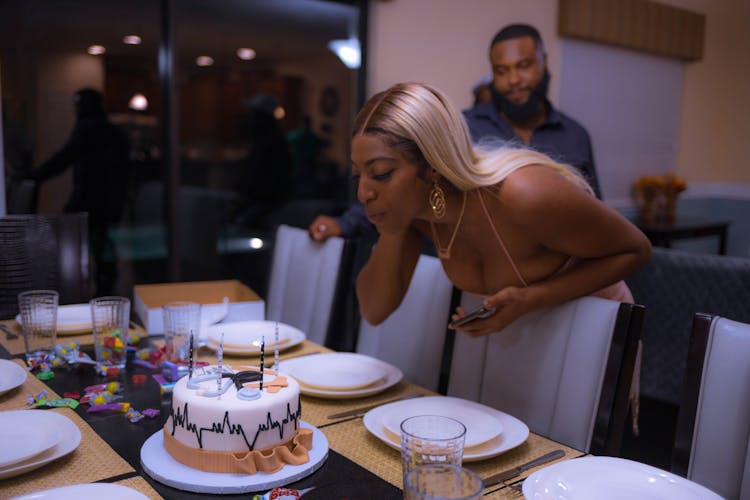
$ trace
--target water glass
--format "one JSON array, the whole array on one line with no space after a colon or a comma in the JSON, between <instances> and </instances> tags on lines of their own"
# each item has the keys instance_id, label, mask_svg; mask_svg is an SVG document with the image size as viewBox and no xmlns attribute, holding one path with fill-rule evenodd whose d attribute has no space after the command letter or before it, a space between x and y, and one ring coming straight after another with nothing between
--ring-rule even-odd
<instances>
[{"instance_id":1,"label":"water glass","mask_svg":"<svg viewBox=\"0 0 750 500\"><path fill-rule=\"evenodd\" d=\"M471 470L456 465L440 464L429 464L418 466L411 470L404 479L404 499L409 500L477 500L482 497L484 483L480 476Z\"/></svg>"},{"instance_id":2,"label":"water glass","mask_svg":"<svg viewBox=\"0 0 750 500\"><path fill-rule=\"evenodd\" d=\"M195 339L199 338L201 306L199 303L189 302L172 302L163 306L164 331L166 348L166 357L168 361L178 363L188 361L190 335L193 334Z\"/></svg>"},{"instance_id":3,"label":"water glass","mask_svg":"<svg viewBox=\"0 0 750 500\"><path fill-rule=\"evenodd\" d=\"M130 300L124 297L106 296L93 299L89 302L91 310L96 360L109 367L125 368L127 359L127 347L129 336Z\"/></svg>"},{"instance_id":4,"label":"water glass","mask_svg":"<svg viewBox=\"0 0 750 500\"><path fill-rule=\"evenodd\" d=\"M23 332L26 359L30 361L45 355L50 355L53 351L56 343L57 321L57 315L59 296L56 291L48 290L33 290L19 293L18 300Z\"/></svg>"},{"instance_id":5,"label":"water glass","mask_svg":"<svg viewBox=\"0 0 750 500\"><path fill-rule=\"evenodd\" d=\"M418 466L432 464L461 466L466 432L466 428L461 422L448 417L436 415L419 415L405 419L401 424L401 443L402 469L404 481L409 472Z\"/></svg>"}]
</instances>

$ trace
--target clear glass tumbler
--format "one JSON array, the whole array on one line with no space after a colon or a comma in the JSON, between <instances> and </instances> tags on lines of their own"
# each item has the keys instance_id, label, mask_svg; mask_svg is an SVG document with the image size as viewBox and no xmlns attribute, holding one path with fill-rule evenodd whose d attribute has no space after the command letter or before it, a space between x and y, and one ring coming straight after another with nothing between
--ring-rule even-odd
<instances>
[{"instance_id":1,"label":"clear glass tumbler","mask_svg":"<svg viewBox=\"0 0 750 500\"><path fill-rule=\"evenodd\" d=\"M189 353L189 341L191 332L196 340L199 336L201 308L200 304L192 302L172 302L163 306L164 331L166 350L166 357L168 361L178 363L187 361Z\"/></svg>"},{"instance_id":2,"label":"clear glass tumbler","mask_svg":"<svg viewBox=\"0 0 750 500\"><path fill-rule=\"evenodd\" d=\"M466 428L461 422L448 417L437 415L419 415L405 419L401 424L401 442L402 470L404 480L410 471L420 465L433 464L461 466L466 432Z\"/></svg>"},{"instance_id":3,"label":"clear glass tumbler","mask_svg":"<svg viewBox=\"0 0 750 500\"><path fill-rule=\"evenodd\" d=\"M51 355L55 348L57 327L57 314L59 299L58 292L51 290L33 290L19 293L18 302L23 332L26 358L29 361Z\"/></svg>"},{"instance_id":4,"label":"clear glass tumbler","mask_svg":"<svg viewBox=\"0 0 750 500\"><path fill-rule=\"evenodd\" d=\"M125 368L127 359L127 347L129 336L130 300L124 297L106 296L93 299L89 302L91 310L96 360L109 367Z\"/></svg>"},{"instance_id":5,"label":"clear glass tumbler","mask_svg":"<svg viewBox=\"0 0 750 500\"><path fill-rule=\"evenodd\" d=\"M429 464L417 466L406 475L404 482L404 496L406 500L477 500L481 499L484 487L484 483L480 476L471 470L456 465L444 464Z\"/></svg>"}]
</instances>

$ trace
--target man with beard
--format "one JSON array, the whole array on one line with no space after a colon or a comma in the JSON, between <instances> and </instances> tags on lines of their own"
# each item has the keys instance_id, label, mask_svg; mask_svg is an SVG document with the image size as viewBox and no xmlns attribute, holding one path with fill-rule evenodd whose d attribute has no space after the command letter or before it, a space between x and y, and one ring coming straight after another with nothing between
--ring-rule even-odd
<instances>
[{"instance_id":1,"label":"man with beard","mask_svg":"<svg viewBox=\"0 0 750 500\"><path fill-rule=\"evenodd\" d=\"M543 43L538 31L532 25L514 24L501 29L495 36L490 45L489 55L493 77L490 87L491 101L476 106L463 112L474 142L481 142L489 138L517 142L542 152L561 162L577 167L590 183L597 196L602 198L596 174L589 135L583 126L553 107L547 98L550 76L547 66Z\"/></svg>"}]
</instances>

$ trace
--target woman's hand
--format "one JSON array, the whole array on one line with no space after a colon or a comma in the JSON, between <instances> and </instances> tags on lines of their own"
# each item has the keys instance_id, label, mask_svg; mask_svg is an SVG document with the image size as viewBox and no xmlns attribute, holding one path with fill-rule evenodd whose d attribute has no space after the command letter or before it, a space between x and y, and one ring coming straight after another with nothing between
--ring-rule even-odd
<instances>
[{"instance_id":1,"label":"woman's hand","mask_svg":"<svg viewBox=\"0 0 750 500\"><path fill-rule=\"evenodd\" d=\"M478 337L502 330L517 319L533 309L528 288L511 287L507 287L493 295L486 297L483 302L484 308L495 309L495 313L484 319L477 319L455 329L464 332L471 337ZM467 313L460 305L451 319L454 321L459 319Z\"/></svg>"}]
</instances>

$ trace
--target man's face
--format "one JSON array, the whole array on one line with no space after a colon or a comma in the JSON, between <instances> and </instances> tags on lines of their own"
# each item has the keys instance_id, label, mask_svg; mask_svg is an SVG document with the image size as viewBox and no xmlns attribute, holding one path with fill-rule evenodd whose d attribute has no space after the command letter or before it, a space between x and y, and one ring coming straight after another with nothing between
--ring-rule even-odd
<instances>
[{"instance_id":1,"label":"man's face","mask_svg":"<svg viewBox=\"0 0 750 500\"><path fill-rule=\"evenodd\" d=\"M533 39L528 36L506 40L493 45L490 51L490 60L493 77L493 87L507 100L516 105L523 105L528 101L532 93L542 80L546 64L545 57L537 47Z\"/></svg>"}]
</instances>

